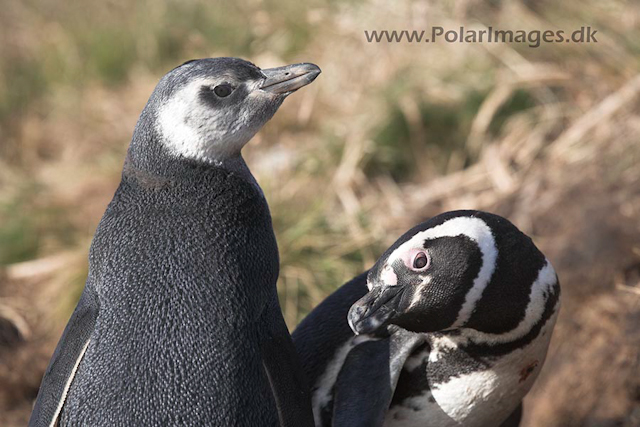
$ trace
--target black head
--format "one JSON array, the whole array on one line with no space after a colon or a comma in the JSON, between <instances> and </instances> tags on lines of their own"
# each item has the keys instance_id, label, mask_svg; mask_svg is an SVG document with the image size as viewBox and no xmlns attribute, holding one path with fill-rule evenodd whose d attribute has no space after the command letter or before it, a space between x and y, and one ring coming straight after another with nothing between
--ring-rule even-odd
<instances>
[{"instance_id":1,"label":"black head","mask_svg":"<svg viewBox=\"0 0 640 427\"><path fill-rule=\"evenodd\" d=\"M314 64L296 64L283 67L262 70L250 62L236 58L210 58L189 61L169 72L160 80L138 122L129 154L134 160L153 161L145 158L160 151L165 156L183 158L208 163L220 163L240 155L240 150L273 115L288 95L313 81L321 71Z\"/></svg>"},{"instance_id":2,"label":"black head","mask_svg":"<svg viewBox=\"0 0 640 427\"><path fill-rule=\"evenodd\" d=\"M504 218L479 211L455 211L439 215L411 229L383 254L370 271L366 282L370 292L351 307L348 317L351 328L357 333L369 333L385 329L386 325L394 324L415 332L428 332L467 327L489 330L497 326L509 328L510 316L516 317L515 324L524 315L531 289L546 261L530 239ZM549 263L550 272L545 272L545 280L557 280ZM496 299L486 304L488 299Z\"/></svg>"}]
</instances>

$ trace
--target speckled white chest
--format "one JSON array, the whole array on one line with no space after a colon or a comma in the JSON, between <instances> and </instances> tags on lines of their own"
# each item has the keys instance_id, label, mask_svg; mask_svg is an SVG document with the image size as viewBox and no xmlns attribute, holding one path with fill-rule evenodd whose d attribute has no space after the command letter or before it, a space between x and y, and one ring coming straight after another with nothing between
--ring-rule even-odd
<instances>
[{"instance_id":1,"label":"speckled white chest","mask_svg":"<svg viewBox=\"0 0 640 427\"><path fill-rule=\"evenodd\" d=\"M556 319L555 315L549 319L536 338L525 347L516 350L495 360L488 369L461 375L443 383L435 384L423 394L405 399L402 403L393 405L387 413L384 424L385 427L452 426L467 426L472 427L499 426L517 407L534 383L544 362L552 330ZM417 354L407 360L404 367L415 374L414 369L424 369L423 360L428 357L430 361L439 359L437 350ZM423 375L428 375L428 366ZM454 343L449 343L448 348Z\"/></svg>"}]
</instances>

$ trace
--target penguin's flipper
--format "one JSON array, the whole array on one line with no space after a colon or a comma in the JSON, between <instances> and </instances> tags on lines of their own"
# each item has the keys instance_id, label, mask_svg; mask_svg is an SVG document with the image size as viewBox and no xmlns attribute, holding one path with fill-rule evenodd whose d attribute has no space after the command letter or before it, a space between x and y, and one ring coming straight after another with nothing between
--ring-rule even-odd
<instances>
[{"instance_id":1,"label":"penguin's flipper","mask_svg":"<svg viewBox=\"0 0 640 427\"><path fill-rule=\"evenodd\" d=\"M65 329L43 377L34 408L29 423L29 427L36 427L55 426L74 376L89 344L92 332L93 333L98 312L98 304L94 294L89 288L88 283Z\"/></svg>"},{"instance_id":2,"label":"penguin's flipper","mask_svg":"<svg viewBox=\"0 0 640 427\"><path fill-rule=\"evenodd\" d=\"M501 427L519 427L522 418L523 410L523 405L521 402L513 413L499 426Z\"/></svg>"},{"instance_id":3,"label":"penguin's flipper","mask_svg":"<svg viewBox=\"0 0 640 427\"><path fill-rule=\"evenodd\" d=\"M310 390L286 325L278 307L278 316L268 323L272 325L268 333L268 337L262 344L262 361L269 380L278 411L278 415L281 427L313 427L314 423L311 402Z\"/></svg>"},{"instance_id":4,"label":"penguin's flipper","mask_svg":"<svg viewBox=\"0 0 640 427\"><path fill-rule=\"evenodd\" d=\"M366 341L355 346L349 353L340 371L335 386L333 409L333 427L373 427L382 426L387 411L390 405L400 374L406 360L417 347L424 343L425 339L423 335L412 333L397 327L392 333L390 337L379 340Z\"/></svg>"}]
</instances>

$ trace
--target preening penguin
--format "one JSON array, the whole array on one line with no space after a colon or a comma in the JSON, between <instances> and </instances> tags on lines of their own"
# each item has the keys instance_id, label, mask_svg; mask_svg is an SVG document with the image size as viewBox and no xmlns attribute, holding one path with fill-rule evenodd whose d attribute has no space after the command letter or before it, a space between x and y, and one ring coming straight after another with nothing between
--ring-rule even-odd
<instances>
[{"instance_id":1,"label":"preening penguin","mask_svg":"<svg viewBox=\"0 0 640 427\"><path fill-rule=\"evenodd\" d=\"M312 400L316 426L482 426L518 426L521 413L521 401L533 384L543 364L559 307L560 286L553 267L530 239L504 218L480 211L455 211L439 215L409 230L384 253L371 270L345 284L310 313L293 333L294 342L312 387Z\"/></svg>"},{"instance_id":2,"label":"preening penguin","mask_svg":"<svg viewBox=\"0 0 640 427\"><path fill-rule=\"evenodd\" d=\"M89 274L83 293L45 373L30 422L31 426L69 425L114 426L150 425L285 426L313 425L308 388L294 350L277 300L278 253L267 203L239 151L274 114L287 95L313 81L320 71L314 64L299 64L265 70L235 57L191 61L167 73L157 85L138 121L125 163L122 180L96 231L89 257Z\"/></svg>"}]
</instances>

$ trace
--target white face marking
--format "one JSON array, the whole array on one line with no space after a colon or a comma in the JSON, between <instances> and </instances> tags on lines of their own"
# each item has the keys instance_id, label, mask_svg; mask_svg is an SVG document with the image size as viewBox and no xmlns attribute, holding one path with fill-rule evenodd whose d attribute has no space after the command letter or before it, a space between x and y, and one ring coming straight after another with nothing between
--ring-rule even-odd
<instances>
[{"instance_id":1,"label":"white face marking","mask_svg":"<svg viewBox=\"0 0 640 427\"><path fill-rule=\"evenodd\" d=\"M387 286L397 286L397 283L398 279L396 274L392 267L388 264L383 270L380 277L383 283Z\"/></svg>"},{"instance_id":2,"label":"white face marking","mask_svg":"<svg viewBox=\"0 0 640 427\"><path fill-rule=\"evenodd\" d=\"M249 94L243 102L244 106L238 113L238 109L226 108L215 109L209 106L200 99L199 92L202 86L213 88L218 85L231 80L227 77L222 75L219 79L205 78L193 80L179 90L159 108L159 113L157 123L157 129L162 137L163 142L172 154L210 163L220 163L228 158L238 155L242 147L251 139L264 123L252 123L251 105L250 98L274 96L257 89L262 81L246 82ZM234 86L240 85L232 82Z\"/></svg>"},{"instance_id":3,"label":"white face marking","mask_svg":"<svg viewBox=\"0 0 640 427\"><path fill-rule=\"evenodd\" d=\"M401 259L412 250L423 248L424 241L436 239L442 237L452 237L463 235L476 242L482 254L482 266L477 277L475 278L473 286L467 294L465 300L456 320L452 326L454 328L464 325L468 320L483 292L492 277L495 268L498 251L495 244L495 240L488 225L478 217L455 217L435 227L417 233L409 240L398 247L389 257L386 264L390 267L396 260Z\"/></svg>"},{"instance_id":4,"label":"white face marking","mask_svg":"<svg viewBox=\"0 0 640 427\"><path fill-rule=\"evenodd\" d=\"M415 291L409 306L408 309L410 309L417 305L421 299L423 295L422 294L425 288L431 283L432 277L430 276L425 276Z\"/></svg>"}]
</instances>

